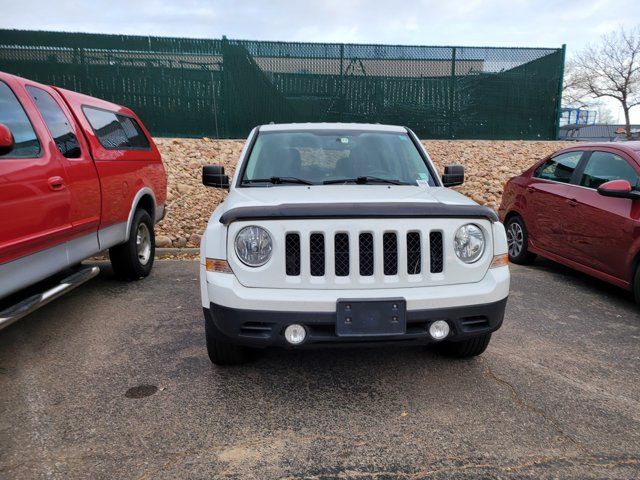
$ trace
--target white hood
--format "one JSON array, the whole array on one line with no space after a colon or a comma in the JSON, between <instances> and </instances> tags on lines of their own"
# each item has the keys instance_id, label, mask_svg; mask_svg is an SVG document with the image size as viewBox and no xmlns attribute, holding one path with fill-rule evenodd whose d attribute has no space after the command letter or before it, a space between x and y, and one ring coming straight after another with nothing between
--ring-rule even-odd
<instances>
[{"instance_id":1,"label":"white hood","mask_svg":"<svg viewBox=\"0 0 640 480\"><path fill-rule=\"evenodd\" d=\"M420 203L438 203L450 205L476 205L474 201L455 191L444 187L435 187L380 185L336 185L300 186L290 186L238 188L232 190L223 205L225 210L238 207L305 203Z\"/></svg>"}]
</instances>

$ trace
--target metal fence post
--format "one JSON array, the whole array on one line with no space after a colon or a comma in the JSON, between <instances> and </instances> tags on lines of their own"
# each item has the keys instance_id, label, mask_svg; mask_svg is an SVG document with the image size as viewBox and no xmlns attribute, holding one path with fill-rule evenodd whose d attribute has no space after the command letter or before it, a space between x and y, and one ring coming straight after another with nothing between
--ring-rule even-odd
<instances>
[{"instance_id":1,"label":"metal fence post","mask_svg":"<svg viewBox=\"0 0 640 480\"><path fill-rule=\"evenodd\" d=\"M340 71L339 94L339 120L341 121L343 120L344 102L344 44L340 44Z\"/></svg>"},{"instance_id":2,"label":"metal fence post","mask_svg":"<svg viewBox=\"0 0 640 480\"><path fill-rule=\"evenodd\" d=\"M566 53L566 44L563 44L561 51L561 59L560 72L558 86L558 92L556 102L556 110L555 133L555 139L559 141L561 111L564 76L565 61Z\"/></svg>"},{"instance_id":3,"label":"metal fence post","mask_svg":"<svg viewBox=\"0 0 640 480\"><path fill-rule=\"evenodd\" d=\"M450 95L449 102L450 100L449 111L449 137L454 139L454 132L453 128L454 118L454 103L456 80L456 74L455 70L456 66L456 61L457 47L453 47L452 50L451 73L450 90Z\"/></svg>"}]
</instances>

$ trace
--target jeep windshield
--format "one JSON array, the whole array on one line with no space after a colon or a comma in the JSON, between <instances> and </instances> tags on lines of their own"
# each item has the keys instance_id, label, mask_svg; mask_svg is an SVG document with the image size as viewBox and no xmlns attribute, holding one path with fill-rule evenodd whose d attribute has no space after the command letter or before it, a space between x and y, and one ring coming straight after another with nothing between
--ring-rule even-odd
<instances>
[{"instance_id":1,"label":"jeep windshield","mask_svg":"<svg viewBox=\"0 0 640 480\"><path fill-rule=\"evenodd\" d=\"M241 185L247 187L344 184L417 185L419 180L422 184L434 186L435 182L429 167L414 144L408 133L403 132L356 131L352 130L302 130L298 131L277 131L259 132L241 176Z\"/></svg>"}]
</instances>

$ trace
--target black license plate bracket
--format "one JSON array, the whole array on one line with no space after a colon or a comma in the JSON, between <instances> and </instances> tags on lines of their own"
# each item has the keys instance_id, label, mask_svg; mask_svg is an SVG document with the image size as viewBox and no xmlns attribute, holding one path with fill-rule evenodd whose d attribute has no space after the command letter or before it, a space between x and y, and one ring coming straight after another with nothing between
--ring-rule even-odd
<instances>
[{"instance_id":1,"label":"black license plate bracket","mask_svg":"<svg viewBox=\"0 0 640 480\"><path fill-rule=\"evenodd\" d=\"M383 299L337 299L337 311L336 334L340 336L386 336L401 335L406 333L406 300L402 298L387 298Z\"/></svg>"}]
</instances>

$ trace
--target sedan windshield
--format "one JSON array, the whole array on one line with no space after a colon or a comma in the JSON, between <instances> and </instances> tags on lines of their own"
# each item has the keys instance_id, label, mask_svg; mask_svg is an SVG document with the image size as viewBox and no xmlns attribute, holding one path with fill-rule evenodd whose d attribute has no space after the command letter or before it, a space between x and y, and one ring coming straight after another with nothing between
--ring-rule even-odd
<instances>
[{"instance_id":1,"label":"sedan windshield","mask_svg":"<svg viewBox=\"0 0 640 480\"><path fill-rule=\"evenodd\" d=\"M406 132L383 132L361 131L306 130L302 131L260 132L244 169L241 182L243 186L350 184L364 184L417 185L418 181L426 185L435 185L431 171Z\"/></svg>"}]
</instances>

